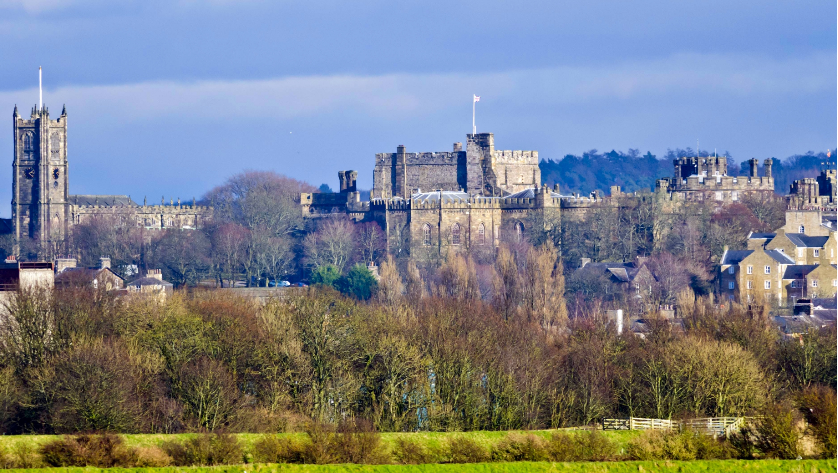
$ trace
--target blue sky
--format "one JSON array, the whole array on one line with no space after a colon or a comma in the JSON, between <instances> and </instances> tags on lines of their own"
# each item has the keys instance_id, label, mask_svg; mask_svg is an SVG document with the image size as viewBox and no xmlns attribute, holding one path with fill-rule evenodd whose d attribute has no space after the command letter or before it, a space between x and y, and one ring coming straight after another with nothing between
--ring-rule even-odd
<instances>
[{"instance_id":1,"label":"blue sky","mask_svg":"<svg viewBox=\"0 0 838 473\"><path fill-rule=\"evenodd\" d=\"M776 157L832 147L836 142L836 3L824 1L769 2L759 1L582 1L576 2L438 1L86 0L0 0L0 107L10 115L16 102L25 115L37 100L37 67L44 66L44 101L56 115L65 102L68 110L71 193L126 193L136 200L198 197L233 174L247 169L274 170L318 185L325 182L335 188L339 169L357 169L360 187L370 187L374 153L392 151L401 143L410 151L445 151L471 131L471 93L483 97L477 107L477 131L493 131L498 149L537 149L543 159L587 151L636 148L661 155L669 148L693 146L729 151L735 159ZM11 165L0 166L0 199L10 202ZM0 136L0 151L12 163L11 122ZM0 215L9 216L8 204L0 204Z\"/></svg>"}]
</instances>

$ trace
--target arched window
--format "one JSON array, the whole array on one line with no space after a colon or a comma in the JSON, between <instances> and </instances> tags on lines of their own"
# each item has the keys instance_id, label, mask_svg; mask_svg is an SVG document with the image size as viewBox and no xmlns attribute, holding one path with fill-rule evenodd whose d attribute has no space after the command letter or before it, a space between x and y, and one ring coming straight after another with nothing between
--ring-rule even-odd
<instances>
[{"instance_id":1,"label":"arched window","mask_svg":"<svg viewBox=\"0 0 838 473\"><path fill-rule=\"evenodd\" d=\"M426 246L430 246L431 244L431 228L429 224L425 224L423 227L423 245Z\"/></svg>"},{"instance_id":2,"label":"arched window","mask_svg":"<svg viewBox=\"0 0 838 473\"><path fill-rule=\"evenodd\" d=\"M523 242L523 238L524 230L523 224L521 222L517 222L515 225L515 234L516 242L519 243Z\"/></svg>"},{"instance_id":3,"label":"arched window","mask_svg":"<svg viewBox=\"0 0 838 473\"><path fill-rule=\"evenodd\" d=\"M459 224L455 223L452 227L451 231L452 237L452 244L455 245L460 245L461 231Z\"/></svg>"},{"instance_id":4,"label":"arched window","mask_svg":"<svg viewBox=\"0 0 838 473\"><path fill-rule=\"evenodd\" d=\"M24 149L26 151L32 151L33 149L33 134L31 133L25 133L23 137Z\"/></svg>"},{"instance_id":5,"label":"arched window","mask_svg":"<svg viewBox=\"0 0 838 473\"><path fill-rule=\"evenodd\" d=\"M805 226L801 225L800 227L799 225L799 232L797 232L802 234L805 233Z\"/></svg>"},{"instance_id":6,"label":"arched window","mask_svg":"<svg viewBox=\"0 0 838 473\"><path fill-rule=\"evenodd\" d=\"M59 135L56 131L50 135L50 151L51 159L55 161L59 160L60 154L60 144L61 140Z\"/></svg>"},{"instance_id":7,"label":"arched window","mask_svg":"<svg viewBox=\"0 0 838 473\"><path fill-rule=\"evenodd\" d=\"M477 232L478 236L477 241L478 245L484 245L485 243L485 227L483 223L479 224Z\"/></svg>"}]
</instances>

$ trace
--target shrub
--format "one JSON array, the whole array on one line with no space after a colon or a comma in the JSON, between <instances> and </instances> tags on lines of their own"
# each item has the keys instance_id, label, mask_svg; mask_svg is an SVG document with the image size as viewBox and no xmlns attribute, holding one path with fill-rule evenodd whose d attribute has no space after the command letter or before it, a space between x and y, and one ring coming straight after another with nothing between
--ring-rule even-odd
<instances>
[{"instance_id":1,"label":"shrub","mask_svg":"<svg viewBox=\"0 0 838 473\"><path fill-rule=\"evenodd\" d=\"M544 461L547 457L547 452L544 440L532 434L525 435L514 433L510 433L496 445L492 449L492 459L498 461Z\"/></svg>"},{"instance_id":2,"label":"shrub","mask_svg":"<svg viewBox=\"0 0 838 473\"><path fill-rule=\"evenodd\" d=\"M381 440L380 435L375 429L371 422L363 419L355 419L339 423L336 434L332 438L332 449L336 458L342 463L365 463L372 464L381 463L385 461L381 447Z\"/></svg>"},{"instance_id":3,"label":"shrub","mask_svg":"<svg viewBox=\"0 0 838 473\"><path fill-rule=\"evenodd\" d=\"M334 265L327 264L314 268L312 271L310 281L312 285L318 284L326 286L334 287L337 280L341 277L340 272Z\"/></svg>"},{"instance_id":4,"label":"shrub","mask_svg":"<svg viewBox=\"0 0 838 473\"><path fill-rule=\"evenodd\" d=\"M23 469L38 468L43 466L43 461L41 456L35 447L28 442L17 442L12 450L11 457L14 467Z\"/></svg>"},{"instance_id":5,"label":"shrub","mask_svg":"<svg viewBox=\"0 0 838 473\"><path fill-rule=\"evenodd\" d=\"M154 446L150 447L140 447L136 448L136 461L134 466L139 467L155 468L156 467L166 467L172 464L172 458L164 452L161 448Z\"/></svg>"},{"instance_id":6,"label":"shrub","mask_svg":"<svg viewBox=\"0 0 838 473\"><path fill-rule=\"evenodd\" d=\"M122 438L112 434L103 435L79 435L72 437L66 437L43 444L39 450L45 463L54 467L81 466L94 466L102 468L108 468L117 466L124 467L133 466L136 462L136 451L127 447L123 443Z\"/></svg>"},{"instance_id":7,"label":"shrub","mask_svg":"<svg viewBox=\"0 0 838 473\"><path fill-rule=\"evenodd\" d=\"M475 441L465 436L457 436L450 439L448 443L448 458L451 463L475 463L487 461L489 457L488 453Z\"/></svg>"},{"instance_id":8,"label":"shrub","mask_svg":"<svg viewBox=\"0 0 838 473\"><path fill-rule=\"evenodd\" d=\"M599 431L593 430L571 434L558 432L553 434L546 448L547 453L552 460L557 461L604 461L613 459L616 455L617 445Z\"/></svg>"},{"instance_id":9,"label":"shrub","mask_svg":"<svg viewBox=\"0 0 838 473\"><path fill-rule=\"evenodd\" d=\"M708 435L688 430L683 432L663 431L648 431L632 440L627 447L627 455L634 460L685 460L728 459L734 456L735 450L731 444L724 440L718 440Z\"/></svg>"},{"instance_id":10,"label":"shrub","mask_svg":"<svg viewBox=\"0 0 838 473\"><path fill-rule=\"evenodd\" d=\"M794 411L784 404L771 404L762 411L762 415L755 420L753 428L749 433L754 439L755 447L762 452L765 456L783 459L794 459L800 456L799 440L800 436L795 425Z\"/></svg>"},{"instance_id":11,"label":"shrub","mask_svg":"<svg viewBox=\"0 0 838 473\"><path fill-rule=\"evenodd\" d=\"M397 438L393 453L397 461L402 464L426 464L435 462L434 455L425 448L421 443L405 438Z\"/></svg>"},{"instance_id":12,"label":"shrub","mask_svg":"<svg viewBox=\"0 0 838 473\"><path fill-rule=\"evenodd\" d=\"M269 435L263 437L254 443L253 448L254 461L262 463L308 463L311 446L287 437L281 438L274 435Z\"/></svg>"},{"instance_id":13,"label":"shrub","mask_svg":"<svg viewBox=\"0 0 838 473\"><path fill-rule=\"evenodd\" d=\"M242 446L235 436L228 434L202 434L188 440L182 444L175 442L167 442L162 445L163 450L171 457L174 464L178 466L203 465L208 466L214 465L242 463L244 459Z\"/></svg>"},{"instance_id":14,"label":"shrub","mask_svg":"<svg viewBox=\"0 0 838 473\"><path fill-rule=\"evenodd\" d=\"M803 390L798 399L798 405L808 424L808 429L819 444L823 458L836 458L836 452L836 416L836 391L826 386L813 386Z\"/></svg>"},{"instance_id":15,"label":"shrub","mask_svg":"<svg viewBox=\"0 0 838 473\"><path fill-rule=\"evenodd\" d=\"M372 272L365 266L361 264L355 264L347 273L347 274L336 281L335 286L342 294L351 295L361 300L368 300L377 289L378 284Z\"/></svg>"}]
</instances>

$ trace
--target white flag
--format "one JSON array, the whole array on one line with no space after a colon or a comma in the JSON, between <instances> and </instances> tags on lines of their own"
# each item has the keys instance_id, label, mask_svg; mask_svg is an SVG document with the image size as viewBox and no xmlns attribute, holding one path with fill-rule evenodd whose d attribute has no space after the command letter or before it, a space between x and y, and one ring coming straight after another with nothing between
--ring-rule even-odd
<instances>
[{"instance_id":1,"label":"white flag","mask_svg":"<svg viewBox=\"0 0 838 473\"><path fill-rule=\"evenodd\" d=\"M474 102L478 102L480 101L480 97L476 95L472 96L474 97Z\"/></svg>"}]
</instances>

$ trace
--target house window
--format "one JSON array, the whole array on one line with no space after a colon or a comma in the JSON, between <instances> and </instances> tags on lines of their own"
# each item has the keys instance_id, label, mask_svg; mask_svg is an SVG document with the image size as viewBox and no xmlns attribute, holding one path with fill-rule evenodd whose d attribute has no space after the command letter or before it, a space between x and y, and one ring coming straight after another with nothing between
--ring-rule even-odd
<instances>
[{"instance_id":1,"label":"house window","mask_svg":"<svg viewBox=\"0 0 838 473\"><path fill-rule=\"evenodd\" d=\"M834 279L832 281L832 287L838 287L838 280Z\"/></svg>"},{"instance_id":2,"label":"house window","mask_svg":"<svg viewBox=\"0 0 838 473\"><path fill-rule=\"evenodd\" d=\"M729 274L735 274L735 268L734 266L730 266L728 270Z\"/></svg>"},{"instance_id":3,"label":"house window","mask_svg":"<svg viewBox=\"0 0 838 473\"><path fill-rule=\"evenodd\" d=\"M791 283L791 287L793 288L797 288L798 286L798 284L796 280L793 280Z\"/></svg>"},{"instance_id":4,"label":"house window","mask_svg":"<svg viewBox=\"0 0 838 473\"><path fill-rule=\"evenodd\" d=\"M731 291L732 290L735 288L735 282L731 281L730 281L728 285L728 287Z\"/></svg>"},{"instance_id":5,"label":"house window","mask_svg":"<svg viewBox=\"0 0 838 473\"><path fill-rule=\"evenodd\" d=\"M715 200L719 201L723 200L723 192L716 192L715 195Z\"/></svg>"},{"instance_id":6,"label":"house window","mask_svg":"<svg viewBox=\"0 0 838 473\"><path fill-rule=\"evenodd\" d=\"M748 267L747 265L747 274L753 274L753 266L749 265Z\"/></svg>"},{"instance_id":7,"label":"house window","mask_svg":"<svg viewBox=\"0 0 838 473\"><path fill-rule=\"evenodd\" d=\"M766 274L770 274L771 272L771 267L768 265L766 265L764 269L764 273Z\"/></svg>"},{"instance_id":8,"label":"house window","mask_svg":"<svg viewBox=\"0 0 838 473\"><path fill-rule=\"evenodd\" d=\"M731 199L734 201L738 201L738 191L735 191L731 192Z\"/></svg>"},{"instance_id":9,"label":"house window","mask_svg":"<svg viewBox=\"0 0 838 473\"><path fill-rule=\"evenodd\" d=\"M747 281L747 289L753 289L753 281L749 281L751 280Z\"/></svg>"},{"instance_id":10,"label":"house window","mask_svg":"<svg viewBox=\"0 0 838 473\"><path fill-rule=\"evenodd\" d=\"M799 232L797 232L802 234L805 233L805 226L801 225L800 227L799 225Z\"/></svg>"},{"instance_id":11,"label":"house window","mask_svg":"<svg viewBox=\"0 0 838 473\"><path fill-rule=\"evenodd\" d=\"M485 243L485 228L484 224L480 223L478 227L478 245L484 245Z\"/></svg>"},{"instance_id":12,"label":"house window","mask_svg":"<svg viewBox=\"0 0 838 473\"><path fill-rule=\"evenodd\" d=\"M771 282L769 281L764 281L764 288L767 289L771 289Z\"/></svg>"},{"instance_id":13,"label":"house window","mask_svg":"<svg viewBox=\"0 0 838 473\"><path fill-rule=\"evenodd\" d=\"M520 221L515 224L515 231L516 241L517 243L521 243L523 241L523 237L524 229L523 225Z\"/></svg>"},{"instance_id":14,"label":"house window","mask_svg":"<svg viewBox=\"0 0 838 473\"><path fill-rule=\"evenodd\" d=\"M426 246L430 246L431 244L431 228L429 224L425 224L423 227L423 245Z\"/></svg>"},{"instance_id":15,"label":"house window","mask_svg":"<svg viewBox=\"0 0 838 473\"><path fill-rule=\"evenodd\" d=\"M816 288L818 287L818 281L817 279L813 279L812 281L811 279L811 287Z\"/></svg>"},{"instance_id":16,"label":"house window","mask_svg":"<svg viewBox=\"0 0 838 473\"><path fill-rule=\"evenodd\" d=\"M460 245L460 237L461 233L459 224L455 223L452 227L451 231L452 237L452 244L455 245Z\"/></svg>"},{"instance_id":17,"label":"house window","mask_svg":"<svg viewBox=\"0 0 838 473\"><path fill-rule=\"evenodd\" d=\"M813 256L815 257L819 257L820 255L820 250L818 249L814 249L813 252Z\"/></svg>"}]
</instances>

